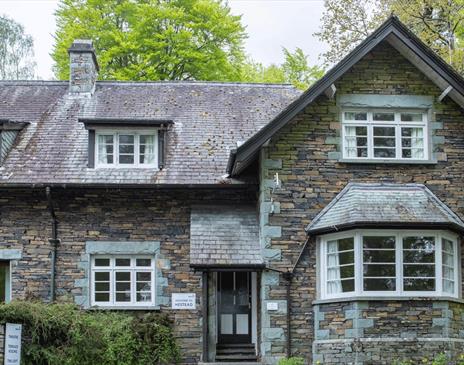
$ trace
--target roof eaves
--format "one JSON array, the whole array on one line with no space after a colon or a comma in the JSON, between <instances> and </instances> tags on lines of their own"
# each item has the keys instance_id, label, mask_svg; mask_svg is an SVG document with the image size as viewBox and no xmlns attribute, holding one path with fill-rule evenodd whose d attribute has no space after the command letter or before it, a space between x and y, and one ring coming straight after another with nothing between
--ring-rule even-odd
<instances>
[{"instance_id":1,"label":"roof eaves","mask_svg":"<svg viewBox=\"0 0 464 365\"><path fill-rule=\"evenodd\" d=\"M431 229L449 229L458 233L464 233L464 227L454 222L388 222L356 221L353 222L315 229L307 230L306 232L308 236L313 236L345 231L353 229L385 228L392 229L408 229L412 228Z\"/></svg>"},{"instance_id":2,"label":"roof eaves","mask_svg":"<svg viewBox=\"0 0 464 365\"><path fill-rule=\"evenodd\" d=\"M455 224L461 227L462 230L464 230L464 222L460 219L458 215L456 214L445 204L428 188L424 185L422 187L424 191L428 196L428 197L436 203L439 208L443 210L448 219L453 220L454 220Z\"/></svg>"},{"instance_id":3,"label":"roof eaves","mask_svg":"<svg viewBox=\"0 0 464 365\"><path fill-rule=\"evenodd\" d=\"M87 127L92 126L162 126L169 125L173 124L173 121L168 119L139 118L81 118L77 119Z\"/></svg>"},{"instance_id":4,"label":"roof eaves","mask_svg":"<svg viewBox=\"0 0 464 365\"><path fill-rule=\"evenodd\" d=\"M319 214L317 214L315 218L309 223L305 229L306 233L307 232L308 234L312 227L316 225L321 218L341 199L352 187L356 185L356 183L352 183L350 182L345 186L329 204L325 206Z\"/></svg>"},{"instance_id":5,"label":"roof eaves","mask_svg":"<svg viewBox=\"0 0 464 365\"><path fill-rule=\"evenodd\" d=\"M232 169L227 172L232 176L237 175L246 168L251 156L255 155L257 150L270 138L284 126L305 107L312 102L332 84L374 47L384 39L392 30L392 26L394 17L390 17L375 31L351 52L305 92L285 109L276 117L241 145L237 150L235 163Z\"/></svg>"},{"instance_id":6,"label":"roof eaves","mask_svg":"<svg viewBox=\"0 0 464 365\"><path fill-rule=\"evenodd\" d=\"M452 68L430 49L394 15L387 19L384 23L335 66L331 69L319 80L271 121L236 149L233 163L229 158L229 164L227 172L232 176L236 176L242 172L256 156L260 147L291 120L309 104L311 103L350 68L390 34L394 34L409 47L412 47L415 52L419 51L424 54L418 55L437 72L448 81L460 93L464 96L464 79Z\"/></svg>"}]
</instances>

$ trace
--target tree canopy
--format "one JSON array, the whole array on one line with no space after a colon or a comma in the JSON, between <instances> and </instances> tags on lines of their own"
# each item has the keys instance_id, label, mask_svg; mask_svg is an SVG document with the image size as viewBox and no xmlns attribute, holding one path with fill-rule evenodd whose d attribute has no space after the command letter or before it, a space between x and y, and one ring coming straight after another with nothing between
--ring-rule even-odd
<instances>
[{"instance_id":1,"label":"tree canopy","mask_svg":"<svg viewBox=\"0 0 464 365\"><path fill-rule=\"evenodd\" d=\"M217 0L62 0L56 13L57 23L56 41L52 56L55 62L55 73L58 78L65 79L69 74L67 50L74 39L83 38L92 39L99 58L101 72L99 78L104 79L133 80L220 80L235 81L239 79L240 65L244 59L243 41L246 36L240 17L232 15L228 6Z\"/></svg>"},{"instance_id":2,"label":"tree canopy","mask_svg":"<svg viewBox=\"0 0 464 365\"><path fill-rule=\"evenodd\" d=\"M66 80L69 76L69 61L67 51L74 39L84 38L93 40L98 57L100 68L99 78L109 80L188 80L293 83L296 87L304 88L322 76L322 70L318 67L309 65L307 57L299 47L293 52L283 49L285 60L283 64L266 66L252 60L244 51L244 41L247 36L239 16L232 15L229 7L224 0L62 0L56 13L57 29L52 56L55 62L54 70L57 78Z\"/></svg>"},{"instance_id":3,"label":"tree canopy","mask_svg":"<svg viewBox=\"0 0 464 365\"><path fill-rule=\"evenodd\" d=\"M31 79L35 77L35 63L33 60L34 55L33 46L33 38L29 35L25 34L23 26L6 16L0 16L0 80Z\"/></svg>"},{"instance_id":4,"label":"tree canopy","mask_svg":"<svg viewBox=\"0 0 464 365\"><path fill-rule=\"evenodd\" d=\"M464 0L374 0L369 2L360 0L325 0L325 10L320 31L315 35L329 45L329 49L323 56L326 65L339 61L386 19L393 12L402 21L430 47L459 71L464 74L464 66L462 61L464 53Z\"/></svg>"},{"instance_id":5,"label":"tree canopy","mask_svg":"<svg viewBox=\"0 0 464 365\"><path fill-rule=\"evenodd\" d=\"M272 64L267 66L249 59L243 69L242 77L242 81L272 83L289 83L300 89L307 89L313 83L323 76L324 71L320 66L309 66L308 57L301 48L297 48L292 52L283 47L284 61L281 65Z\"/></svg>"}]
</instances>

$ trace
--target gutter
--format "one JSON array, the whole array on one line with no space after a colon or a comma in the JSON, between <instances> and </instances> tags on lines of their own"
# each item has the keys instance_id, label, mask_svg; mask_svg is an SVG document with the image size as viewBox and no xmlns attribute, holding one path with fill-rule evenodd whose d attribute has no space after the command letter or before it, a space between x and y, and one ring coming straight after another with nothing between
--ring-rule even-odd
<instances>
[{"instance_id":1,"label":"gutter","mask_svg":"<svg viewBox=\"0 0 464 365\"><path fill-rule=\"evenodd\" d=\"M52 236L49 240L49 242L52 246L51 261L50 284L50 302L54 302L56 299L56 261L57 249L60 242L58 238L58 234L57 230L58 226L58 222L53 205L52 195L51 193L51 189L48 185L45 190L47 201L47 207L51 217L51 226Z\"/></svg>"},{"instance_id":2,"label":"gutter","mask_svg":"<svg viewBox=\"0 0 464 365\"><path fill-rule=\"evenodd\" d=\"M160 184L152 183L154 184L142 183L144 184L130 183L117 184L107 183L0 183L0 189L19 188L30 188L34 189L43 188L80 188L84 189L88 188L109 189L124 189L128 188L135 189L151 189L155 190L168 189L229 189L240 188L238 189L253 187L257 185L257 183L239 182L227 182L223 183L219 182L218 183L204 184Z\"/></svg>"}]
</instances>

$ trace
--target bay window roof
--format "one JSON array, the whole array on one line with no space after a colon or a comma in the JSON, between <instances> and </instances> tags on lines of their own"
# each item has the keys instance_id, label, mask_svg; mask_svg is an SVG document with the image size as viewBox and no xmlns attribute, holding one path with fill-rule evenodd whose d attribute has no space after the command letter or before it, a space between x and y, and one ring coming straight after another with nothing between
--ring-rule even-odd
<instances>
[{"instance_id":1,"label":"bay window roof","mask_svg":"<svg viewBox=\"0 0 464 365\"><path fill-rule=\"evenodd\" d=\"M400 228L414 227L450 229L456 231L464 231L464 222L442 202L425 186L421 184L393 184L371 183L350 183L336 196L334 200L321 211L306 228L307 233L312 235L339 231L359 227L377 227Z\"/></svg>"}]
</instances>

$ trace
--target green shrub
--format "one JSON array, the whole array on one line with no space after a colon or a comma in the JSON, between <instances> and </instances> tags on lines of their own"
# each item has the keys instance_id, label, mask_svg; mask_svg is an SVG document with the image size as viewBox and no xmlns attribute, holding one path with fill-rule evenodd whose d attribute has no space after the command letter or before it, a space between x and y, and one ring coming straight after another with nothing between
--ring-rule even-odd
<instances>
[{"instance_id":1,"label":"green shrub","mask_svg":"<svg viewBox=\"0 0 464 365\"><path fill-rule=\"evenodd\" d=\"M45 304L34 302L26 302L16 301L9 304L0 305L0 323L23 323L22 364L29 365L92 365L96 364L105 365L171 364L179 361L179 351L172 333L169 320L164 315L150 313L137 316L125 313L104 311L83 311L74 305L66 304Z\"/></svg>"},{"instance_id":2,"label":"green shrub","mask_svg":"<svg viewBox=\"0 0 464 365\"><path fill-rule=\"evenodd\" d=\"M279 360L278 365L304 365L304 359L300 357L291 357L289 358L283 358Z\"/></svg>"}]
</instances>

